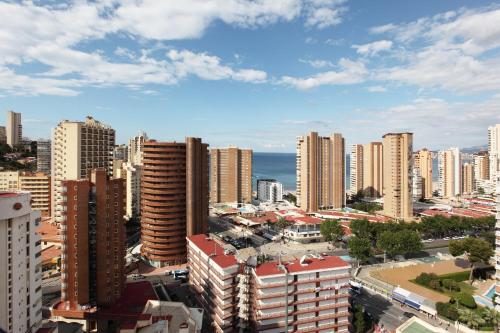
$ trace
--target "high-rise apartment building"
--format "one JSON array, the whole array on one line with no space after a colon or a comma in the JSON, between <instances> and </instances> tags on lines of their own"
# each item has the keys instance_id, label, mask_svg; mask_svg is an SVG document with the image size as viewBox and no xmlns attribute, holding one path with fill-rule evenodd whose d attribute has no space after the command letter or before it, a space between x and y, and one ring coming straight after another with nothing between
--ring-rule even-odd
<instances>
[{"instance_id":1,"label":"high-rise apartment building","mask_svg":"<svg viewBox=\"0 0 500 333\"><path fill-rule=\"evenodd\" d=\"M439 196L446 198L456 197L462 193L462 166L460 152L458 148L450 148L450 149L438 152L439 191Z\"/></svg>"},{"instance_id":2,"label":"high-rise apartment building","mask_svg":"<svg viewBox=\"0 0 500 333\"><path fill-rule=\"evenodd\" d=\"M351 146L350 157L350 194L353 195L361 194L361 192L363 189L363 144L354 144Z\"/></svg>"},{"instance_id":3,"label":"high-rise apartment building","mask_svg":"<svg viewBox=\"0 0 500 333\"><path fill-rule=\"evenodd\" d=\"M418 200L422 198L423 186L423 181L420 173L420 169L414 167L412 171L412 190L413 200Z\"/></svg>"},{"instance_id":4,"label":"high-rise apartment building","mask_svg":"<svg viewBox=\"0 0 500 333\"><path fill-rule=\"evenodd\" d=\"M496 284L495 289L497 297L495 299L495 309L500 312L500 277L499 279L500 273L500 244L498 241L498 236L496 236L496 247L495 260L496 274L495 278L496 280ZM500 234L500 182L497 182L496 185L496 227L495 225L496 235Z\"/></svg>"},{"instance_id":5,"label":"high-rise apartment building","mask_svg":"<svg viewBox=\"0 0 500 333\"><path fill-rule=\"evenodd\" d=\"M116 160L120 160L124 161L124 162L128 160L128 146L123 144L119 145L116 145L113 149L113 159Z\"/></svg>"},{"instance_id":6,"label":"high-rise apartment building","mask_svg":"<svg viewBox=\"0 0 500 333\"><path fill-rule=\"evenodd\" d=\"M21 113L17 113L12 111L7 111L6 134L7 140L7 144L12 147L20 145L22 141L22 126Z\"/></svg>"},{"instance_id":7,"label":"high-rise apartment building","mask_svg":"<svg viewBox=\"0 0 500 333\"><path fill-rule=\"evenodd\" d=\"M229 202L250 203L252 199L252 149L240 149L233 147L228 148L215 148L210 150L210 201L214 203Z\"/></svg>"},{"instance_id":8,"label":"high-rise apartment building","mask_svg":"<svg viewBox=\"0 0 500 333\"><path fill-rule=\"evenodd\" d=\"M279 182L274 179L257 179L257 198L262 202L276 203L277 202L283 201L283 185Z\"/></svg>"},{"instance_id":9,"label":"high-rise apartment building","mask_svg":"<svg viewBox=\"0 0 500 333\"><path fill-rule=\"evenodd\" d=\"M489 165L489 156L487 152L484 152L474 155L474 169L475 179L478 180L489 180L490 178L489 174L490 170Z\"/></svg>"},{"instance_id":10,"label":"high-rise apartment building","mask_svg":"<svg viewBox=\"0 0 500 333\"><path fill-rule=\"evenodd\" d=\"M500 124L496 124L488 128L488 152L490 160L490 180L495 181L493 182L498 182L498 177L500 177Z\"/></svg>"},{"instance_id":11,"label":"high-rise apartment building","mask_svg":"<svg viewBox=\"0 0 500 333\"><path fill-rule=\"evenodd\" d=\"M115 131L110 127L88 116L84 122L72 121L63 121L53 130L52 149L52 210L52 216L57 224L62 220L61 207L60 203L61 199L61 182L65 180L76 180L88 177L89 170L93 169L102 168L106 169L109 175L112 175L112 155L115 144Z\"/></svg>"},{"instance_id":12,"label":"high-rise apartment building","mask_svg":"<svg viewBox=\"0 0 500 333\"><path fill-rule=\"evenodd\" d=\"M429 150L425 149L420 150L414 154L414 168L418 169L422 180L422 196L421 198L425 199L429 199L433 197L432 182L433 169L432 164L432 154Z\"/></svg>"},{"instance_id":13,"label":"high-rise apartment building","mask_svg":"<svg viewBox=\"0 0 500 333\"><path fill-rule=\"evenodd\" d=\"M412 184L413 154L413 133L388 133L383 136L383 155L384 177L383 176L384 186L383 190L384 196L384 201L383 210L385 215L395 218L411 219L413 215Z\"/></svg>"},{"instance_id":14,"label":"high-rise apartment building","mask_svg":"<svg viewBox=\"0 0 500 333\"><path fill-rule=\"evenodd\" d=\"M462 167L462 193L469 194L471 194L475 189L474 166L470 163L464 163Z\"/></svg>"},{"instance_id":15,"label":"high-rise apartment building","mask_svg":"<svg viewBox=\"0 0 500 333\"><path fill-rule=\"evenodd\" d=\"M51 183L50 176L44 173L22 173L19 177L19 184L18 188L23 191L31 192L31 199L32 201L31 206L34 211L40 211L43 216L50 216L50 206L51 202L50 198L51 194Z\"/></svg>"},{"instance_id":16,"label":"high-rise apartment building","mask_svg":"<svg viewBox=\"0 0 500 333\"><path fill-rule=\"evenodd\" d=\"M207 232L208 222L208 145L203 143L201 139L187 137L185 143L145 141L143 151L143 162L141 180L141 225L142 253L154 266L161 266L186 262L186 236Z\"/></svg>"},{"instance_id":17,"label":"high-rise apartment building","mask_svg":"<svg viewBox=\"0 0 500 333\"><path fill-rule=\"evenodd\" d=\"M381 197L383 193L383 150L381 142L373 142L368 144L363 144L363 177L362 175L363 183L363 195L366 197L373 197L371 198Z\"/></svg>"},{"instance_id":18,"label":"high-rise apartment building","mask_svg":"<svg viewBox=\"0 0 500 333\"><path fill-rule=\"evenodd\" d=\"M0 331L8 333L17 333L36 332L42 322L42 293L41 289L42 279L42 273L40 253L41 249L40 238L35 231L40 221L40 212L32 211L30 203L30 194L25 192L0 192L0 268L0 326Z\"/></svg>"},{"instance_id":19,"label":"high-rise apartment building","mask_svg":"<svg viewBox=\"0 0 500 333\"><path fill-rule=\"evenodd\" d=\"M132 164L133 165L142 165L143 154L143 150L144 142L148 140L148 137L146 133L142 132L141 132L136 136L134 137L129 140L128 149L128 162Z\"/></svg>"},{"instance_id":20,"label":"high-rise apartment building","mask_svg":"<svg viewBox=\"0 0 500 333\"><path fill-rule=\"evenodd\" d=\"M140 201L141 203L141 175L144 143L147 139L147 135L142 132L130 139L129 142L127 156L127 162L122 166L125 173L126 185L126 219L139 218L141 214Z\"/></svg>"},{"instance_id":21,"label":"high-rise apartment building","mask_svg":"<svg viewBox=\"0 0 500 333\"><path fill-rule=\"evenodd\" d=\"M335 133L328 137L320 137L317 132L312 132L305 136L298 137L297 144L297 204L304 210L309 212L321 209L338 208L345 206L345 144L344 139L341 134Z\"/></svg>"},{"instance_id":22,"label":"high-rise apartment building","mask_svg":"<svg viewBox=\"0 0 500 333\"><path fill-rule=\"evenodd\" d=\"M37 170L38 172L42 172L48 175L52 174L51 173L51 142L50 140L38 139L37 142Z\"/></svg>"},{"instance_id":23,"label":"high-rise apartment building","mask_svg":"<svg viewBox=\"0 0 500 333\"><path fill-rule=\"evenodd\" d=\"M0 126L0 144L5 144L7 143L6 128L5 126Z\"/></svg>"},{"instance_id":24,"label":"high-rise apartment building","mask_svg":"<svg viewBox=\"0 0 500 333\"><path fill-rule=\"evenodd\" d=\"M96 308L109 306L121 296L125 283L125 234L123 200L123 179L110 179L106 169L90 170L88 179L62 181L60 194L62 198L59 205L62 211L61 232L63 240L62 251L61 279L62 283L61 302L54 306L53 315L66 318L83 319L89 319Z\"/></svg>"}]
</instances>

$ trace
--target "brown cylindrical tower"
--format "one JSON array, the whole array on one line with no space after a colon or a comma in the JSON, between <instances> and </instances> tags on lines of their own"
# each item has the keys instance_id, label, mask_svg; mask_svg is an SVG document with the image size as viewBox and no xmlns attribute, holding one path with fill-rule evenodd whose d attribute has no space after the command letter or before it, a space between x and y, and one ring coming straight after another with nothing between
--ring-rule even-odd
<instances>
[{"instance_id":1,"label":"brown cylindrical tower","mask_svg":"<svg viewBox=\"0 0 500 333\"><path fill-rule=\"evenodd\" d=\"M208 216L208 183L205 178L208 178L207 151L207 145L201 143L200 139L187 138L185 143L146 141L144 145L143 156L143 165L141 179L141 224L142 254L155 266L162 266L186 262L186 237L188 230L188 226L205 224ZM193 192L197 194L199 199L204 196L205 200L192 201ZM198 161L196 168L192 168L193 160Z\"/></svg>"}]
</instances>

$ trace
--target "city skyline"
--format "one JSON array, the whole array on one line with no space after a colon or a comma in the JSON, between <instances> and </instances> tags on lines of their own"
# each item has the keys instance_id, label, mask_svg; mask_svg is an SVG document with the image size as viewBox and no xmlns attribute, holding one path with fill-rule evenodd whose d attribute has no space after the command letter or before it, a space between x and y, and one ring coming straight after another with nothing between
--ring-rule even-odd
<instances>
[{"instance_id":1,"label":"city skyline","mask_svg":"<svg viewBox=\"0 0 500 333\"><path fill-rule=\"evenodd\" d=\"M117 143L125 143L141 129L159 141L183 140L185 136L200 137L212 147L236 146L260 152L294 152L297 136L311 130L327 134L341 132L346 139L346 145L378 140L384 133L410 131L414 133L414 148L444 149L452 144L461 148L487 144L486 127L500 121L500 82L495 68L498 63L500 6L487 1L404 4L393 1L363 4L339 0L292 0L248 2L231 1L222 7L215 0L202 3L193 0L189 11L169 3L107 1L68 3L59 6L43 2L14 4L0 1L0 10L6 13L7 22L0 29L4 36L0 40L0 107L2 111L12 110L23 114L23 133L33 138L50 138L50 132L62 119L79 120L89 114L117 130ZM73 24L69 28L66 23L70 18ZM35 21L41 29L32 27Z\"/></svg>"}]
</instances>

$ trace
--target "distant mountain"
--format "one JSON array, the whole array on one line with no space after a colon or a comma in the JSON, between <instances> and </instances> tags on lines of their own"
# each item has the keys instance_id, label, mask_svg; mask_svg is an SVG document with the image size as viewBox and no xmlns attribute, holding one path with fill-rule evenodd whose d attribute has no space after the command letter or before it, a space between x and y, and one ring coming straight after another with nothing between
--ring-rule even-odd
<instances>
[{"instance_id":1,"label":"distant mountain","mask_svg":"<svg viewBox=\"0 0 500 333\"><path fill-rule=\"evenodd\" d=\"M488 149L488 145L484 145L480 146L475 146L466 148L462 148L461 151L461 152L466 153L476 153L482 151L487 151Z\"/></svg>"}]
</instances>

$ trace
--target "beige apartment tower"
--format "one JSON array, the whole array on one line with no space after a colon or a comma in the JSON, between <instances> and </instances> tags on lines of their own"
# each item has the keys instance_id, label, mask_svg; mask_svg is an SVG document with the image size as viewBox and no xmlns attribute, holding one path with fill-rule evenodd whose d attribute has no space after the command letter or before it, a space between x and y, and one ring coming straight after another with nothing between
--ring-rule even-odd
<instances>
[{"instance_id":1,"label":"beige apartment tower","mask_svg":"<svg viewBox=\"0 0 500 333\"><path fill-rule=\"evenodd\" d=\"M395 218L409 219L413 218L412 185L413 153L412 149L413 133L389 133L383 136L383 155L384 175L383 179L384 183L383 194L384 192L384 205L383 210L385 215Z\"/></svg>"},{"instance_id":2,"label":"beige apartment tower","mask_svg":"<svg viewBox=\"0 0 500 333\"><path fill-rule=\"evenodd\" d=\"M462 167L462 178L463 176L462 183L462 193L466 194L470 194L474 191L475 187L474 170L473 164L469 163L464 163Z\"/></svg>"},{"instance_id":3,"label":"beige apartment tower","mask_svg":"<svg viewBox=\"0 0 500 333\"><path fill-rule=\"evenodd\" d=\"M22 128L21 113L17 113L12 111L8 111L7 116L6 131L7 143L10 147L14 147L22 143Z\"/></svg>"},{"instance_id":4,"label":"beige apartment tower","mask_svg":"<svg viewBox=\"0 0 500 333\"><path fill-rule=\"evenodd\" d=\"M374 198L381 197L383 192L383 151L381 142L372 142L367 144L356 144L352 146L351 153L351 178L351 193Z\"/></svg>"},{"instance_id":5,"label":"beige apartment tower","mask_svg":"<svg viewBox=\"0 0 500 333\"><path fill-rule=\"evenodd\" d=\"M450 149L438 152L438 161L439 183L439 195L444 198L451 198L460 195L462 191L462 168L460 156L460 151L456 148L450 148Z\"/></svg>"},{"instance_id":6,"label":"beige apartment tower","mask_svg":"<svg viewBox=\"0 0 500 333\"><path fill-rule=\"evenodd\" d=\"M240 149L233 147L228 148L215 148L210 150L210 201L214 203L229 202L250 203L252 199L252 149Z\"/></svg>"},{"instance_id":7,"label":"beige apartment tower","mask_svg":"<svg viewBox=\"0 0 500 333\"><path fill-rule=\"evenodd\" d=\"M308 212L315 211L321 209L342 208L345 204L345 141L341 134L335 133L328 137L321 137L315 132L310 132L308 135L299 137L297 141L297 204L304 210Z\"/></svg>"},{"instance_id":8,"label":"beige apartment tower","mask_svg":"<svg viewBox=\"0 0 500 333\"><path fill-rule=\"evenodd\" d=\"M52 146L52 196L51 200L52 216L56 223L62 222L62 205L58 202L62 202L61 187L61 182L67 180L77 180L87 178L89 171L93 169L106 169L108 175L112 175L112 155L115 144L115 131L110 127L88 116L84 122L63 120L53 131Z\"/></svg>"},{"instance_id":9,"label":"beige apartment tower","mask_svg":"<svg viewBox=\"0 0 500 333\"><path fill-rule=\"evenodd\" d=\"M414 167L419 170L422 180L422 199L428 199L432 198L432 175L433 171L432 164L432 153L428 150L424 148L414 154Z\"/></svg>"},{"instance_id":10,"label":"beige apartment tower","mask_svg":"<svg viewBox=\"0 0 500 333\"><path fill-rule=\"evenodd\" d=\"M489 180L490 178L489 156L487 152L482 152L474 156L474 169L475 179L478 180Z\"/></svg>"}]
</instances>

